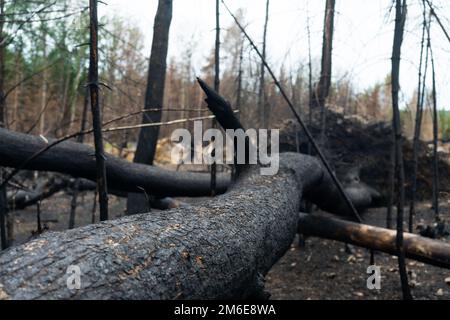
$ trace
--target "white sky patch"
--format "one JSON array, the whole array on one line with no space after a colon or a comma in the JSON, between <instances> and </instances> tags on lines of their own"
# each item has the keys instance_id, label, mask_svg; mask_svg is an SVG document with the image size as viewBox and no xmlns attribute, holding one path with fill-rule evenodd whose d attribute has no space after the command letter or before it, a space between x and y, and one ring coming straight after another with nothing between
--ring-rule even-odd
<instances>
[{"instance_id":1,"label":"white sky patch","mask_svg":"<svg viewBox=\"0 0 450 320\"><path fill-rule=\"evenodd\" d=\"M392 48L395 7L389 15L389 9L393 0L336 0L335 35L333 57L333 77L335 81L350 79L357 91L381 81L390 73L390 61ZM271 0L267 43L268 61L277 71L282 64L288 68L307 63L308 44L307 39L307 19L309 15L312 41L311 49L313 57L317 63L321 53L323 19L325 0ZM215 11L215 0L174 0L172 25L170 30L169 59L180 55L188 43L194 40L196 44L193 60L196 72L203 66L214 45ZM421 0L409 0L407 25L402 52L401 77L401 98L404 104L416 88L422 24ZM101 5L99 9L100 14L117 14L138 25L145 35L145 56L149 55L153 30L153 22L157 7L158 0L107 0L108 6ZM449 71L450 69L450 45L435 20L432 27L432 42L436 63L436 72L439 109L450 109ZM266 0L227 0L227 4L233 12L240 8L245 9L246 15L247 30L257 44L261 42ZM433 0L436 10L446 28L450 31L450 2L443 0ZM221 6L221 27L226 28L232 25L233 21L223 6ZM428 83L431 92L431 72Z\"/></svg>"}]
</instances>

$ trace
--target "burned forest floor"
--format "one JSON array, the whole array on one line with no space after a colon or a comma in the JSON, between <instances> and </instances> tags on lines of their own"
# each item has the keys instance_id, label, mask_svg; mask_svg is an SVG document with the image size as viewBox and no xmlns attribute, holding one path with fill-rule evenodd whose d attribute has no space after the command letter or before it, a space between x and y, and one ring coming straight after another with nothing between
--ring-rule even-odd
<instances>
[{"instance_id":1,"label":"burned forest floor","mask_svg":"<svg viewBox=\"0 0 450 320\"><path fill-rule=\"evenodd\" d=\"M381 276L381 288L372 290L367 289L367 279L371 274L366 273L370 263L370 251L366 249L352 246L352 253L347 253L343 243L335 241L316 238L307 238L304 247L299 246L298 237L292 244L290 249L285 255L272 269L266 277L266 288L271 294L271 299L352 300L356 299L367 300L387 300L402 299L397 257L379 252L375 252L375 265L380 266ZM412 293L415 299L432 300L441 299L446 300L450 299L450 270L436 267L412 260L407 259L407 267ZM418 210L414 226L421 224L432 225L434 221L434 212L428 202L421 202L418 206ZM382 227L386 227L386 208L376 208L368 211L364 217L365 223ZM446 222L447 229L450 222L450 199L441 200L441 219ZM438 240L450 242L450 237L445 237ZM395 228L395 215L392 222ZM324 214L319 212L314 214Z\"/></svg>"},{"instance_id":2,"label":"burned forest floor","mask_svg":"<svg viewBox=\"0 0 450 320\"><path fill-rule=\"evenodd\" d=\"M282 259L275 265L266 277L266 290L271 293L271 299L401 299L401 291L396 257L381 253L375 253L375 264L381 267L381 290L368 290L366 284L368 275L366 271L370 263L368 250L352 246L353 254L345 252L343 243L316 238L308 238L304 247L300 247L296 238L291 247ZM413 294L416 299L450 299L450 270L442 269L411 260L406 260ZM41 205L41 220L44 228L53 231L66 230L68 225L71 196L61 192L50 199L44 200ZM36 206L14 212L16 245L23 243L31 239L36 231ZM86 225L92 222L92 215L94 199L92 192L80 194L76 217L76 227ZM434 219L433 213L428 202L421 202L418 206L416 224L431 225ZM385 226L386 208L370 209L365 216L365 223L380 226ZM110 196L110 212L113 219L123 216L127 200ZM450 223L450 199L441 199L441 216L446 222L447 228ZM98 211L95 216L95 222L98 222ZM450 238L445 238L441 241L450 241ZM199 199L192 199L195 203Z\"/></svg>"}]
</instances>

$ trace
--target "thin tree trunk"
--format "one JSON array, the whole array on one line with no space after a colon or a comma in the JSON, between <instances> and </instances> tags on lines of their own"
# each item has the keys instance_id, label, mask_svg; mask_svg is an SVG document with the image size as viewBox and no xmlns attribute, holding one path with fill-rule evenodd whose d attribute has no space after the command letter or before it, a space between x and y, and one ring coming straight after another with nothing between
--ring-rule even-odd
<instances>
[{"instance_id":1,"label":"thin tree trunk","mask_svg":"<svg viewBox=\"0 0 450 320\"><path fill-rule=\"evenodd\" d=\"M145 108L158 108L162 109L166 72L166 64L169 36L169 32L172 16L172 0L159 0L158 7L154 22L154 29L152 46L148 73L147 86L145 98ZM138 143L134 159L138 163L153 164L157 143L159 131L159 127L149 127L141 129L139 136ZM145 211L148 207L144 194L130 194L127 203L127 214L132 214ZM162 114L162 110L161 112L143 113L142 123L160 122Z\"/></svg>"},{"instance_id":2,"label":"thin tree trunk","mask_svg":"<svg viewBox=\"0 0 450 320\"><path fill-rule=\"evenodd\" d=\"M83 63L80 63L78 69L78 70L73 82L69 104L69 110L70 114L69 117L68 132L71 132L72 126L74 125L76 114L76 106L78 98L80 82L83 71Z\"/></svg>"},{"instance_id":3,"label":"thin tree trunk","mask_svg":"<svg viewBox=\"0 0 450 320\"><path fill-rule=\"evenodd\" d=\"M219 0L216 0L216 16L215 51L215 64L214 62L215 68L214 88L217 93L221 92L220 91L220 4ZM216 196L216 179L217 165L215 161L211 165L211 196ZM216 128L218 126L214 118L212 121L212 128ZM211 153L211 157L214 158L216 153L215 150L215 146L214 146ZM215 139L213 138L210 142L214 144Z\"/></svg>"},{"instance_id":4,"label":"thin tree trunk","mask_svg":"<svg viewBox=\"0 0 450 320\"><path fill-rule=\"evenodd\" d=\"M265 63L261 62L260 67L259 91L258 94L258 109L261 114L262 118L261 120L261 124L263 128L268 128L269 124L269 119L270 115L269 114L266 100L265 87L265 69L264 64ZM266 49L267 31L269 15L269 0L266 0L266 4L265 19L263 33L262 52L263 60L267 59L266 58Z\"/></svg>"},{"instance_id":5,"label":"thin tree trunk","mask_svg":"<svg viewBox=\"0 0 450 320\"><path fill-rule=\"evenodd\" d=\"M82 132L86 130L87 118L88 114L89 98L90 92L88 87L86 87L84 97L84 101L81 118L80 131ZM84 142L84 135L79 135L77 138L77 142L82 143Z\"/></svg>"},{"instance_id":6,"label":"thin tree trunk","mask_svg":"<svg viewBox=\"0 0 450 320\"><path fill-rule=\"evenodd\" d=\"M386 220L386 228L391 229L392 227L392 212L394 200L395 186L395 145L396 144L392 143L390 155L389 177L388 181L389 181L388 197L387 201ZM392 139L393 142L395 138L393 134Z\"/></svg>"},{"instance_id":7,"label":"thin tree trunk","mask_svg":"<svg viewBox=\"0 0 450 320\"><path fill-rule=\"evenodd\" d=\"M73 229L75 226L75 220L77 204L77 200L79 191L79 179L77 179L74 184L73 193L71 202L69 220L68 229Z\"/></svg>"},{"instance_id":8,"label":"thin tree trunk","mask_svg":"<svg viewBox=\"0 0 450 320\"><path fill-rule=\"evenodd\" d=\"M396 244L398 252L398 256L399 270L401 281L403 296L404 300L411 300L412 298L409 287L405 261L405 254L403 244L403 219L405 199L405 188L404 190L405 177L402 148L402 137L398 97L400 86L399 82L400 68L401 48L403 40L404 29L406 17L406 0L396 0L396 14L393 46L392 61L392 92L393 114L393 118L395 153L398 195L397 208L397 229Z\"/></svg>"},{"instance_id":9,"label":"thin tree trunk","mask_svg":"<svg viewBox=\"0 0 450 320\"><path fill-rule=\"evenodd\" d=\"M239 62L238 69L237 85L236 98L235 106L236 110L240 111L241 110L242 98L242 87L243 81L242 83L243 69L243 59L244 41L242 41L240 48ZM242 117L242 115L239 115L239 112L237 117Z\"/></svg>"},{"instance_id":10,"label":"thin tree trunk","mask_svg":"<svg viewBox=\"0 0 450 320\"><path fill-rule=\"evenodd\" d=\"M97 6L97 0L90 0L90 55L89 78L91 109L93 122L95 151L97 178L97 183L99 195L100 219L102 221L108 220L108 200L106 174L105 158L104 151L101 125L102 121L101 112L99 102L99 91L98 68L98 29Z\"/></svg>"},{"instance_id":11,"label":"thin tree trunk","mask_svg":"<svg viewBox=\"0 0 450 320\"><path fill-rule=\"evenodd\" d=\"M42 77L41 108L40 115L39 130L39 134L44 135L45 135L45 111L47 103L47 70L46 68L43 72ZM43 36L42 34L43 56L43 61L46 61L47 57L46 32L44 28L42 28Z\"/></svg>"},{"instance_id":12,"label":"thin tree trunk","mask_svg":"<svg viewBox=\"0 0 450 320\"><path fill-rule=\"evenodd\" d=\"M21 66L20 60L22 56L22 51L20 48L19 53L17 53L15 68L17 70L16 77L16 83L20 83L20 84L14 91L14 96L13 113L12 117L13 123L13 127L12 125L13 130L17 131L18 129L18 121L19 123L18 114L19 103L22 91L23 86L22 79L23 74Z\"/></svg>"},{"instance_id":13,"label":"thin tree trunk","mask_svg":"<svg viewBox=\"0 0 450 320\"><path fill-rule=\"evenodd\" d=\"M321 70L321 76L317 87L316 100L317 105L321 108L320 115L321 127L320 140L323 144L325 140L326 116L326 111L325 102L329 94L331 84L332 64L332 49L333 45L334 23L335 0L327 0L326 3L324 23L322 51Z\"/></svg>"},{"instance_id":14,"label":"thin tree trunk","mask_svg":"<svg viewBox=\"0 0 450 320\"><path fill-rule=\"evenodd\" d=\"M436 88L435 69L434 58L432 48L431 46L430 31L428 26L428 48L430 52L432 71L432 89L433 111L433 206L435 213L435 217L436 221L439 221L439 184L438 153L438 119L437 96Z\"/></svg>"},{"instance_id":15,"label":"thin tree trunk","mask_svg":"<svg viewBox=\"0 0 450 320\"><path fill-rule=\"evenodd\" d=\"M423 76L423 83L422 80L423 53L425 45L425 35L427 22L426 21L426 11L424 6L424 15L422 35L420 56L419 69L418 79L417 100L417 106L416 110L415 123L413 145L413 170L411 192L411 198L409 216L409 225L408 229L411 234L413 232L413 228L415 212L415 207L417 188L418 157L420 136L421 132L421 127L423 111L423 105L425 93L424 92L426 79L428 56L428 47L427 47L424 73Z\"/></svg>"},{"instance_id":16,"label":"thin tree trunk","mask_svg":"<svg viewBox=\"0 0 450 320\"><path fill-rule=\"evenodd\" d=\"M313 97L312 72L312 59L311 46L311 42L310 21L309 12L308 10L307 24L307 28L308 48L308 71L309 71L308 75L308 79L309 109L309 125L311 128L313 119L312 115Z\"/></svg>"},{"instance_id":17,"label":"thin tree trunk","mask_svg":"<svg viewBox=\"0 0 450 320\"><path fill-rule=\"evenodd\" d=\"M4 14L5 0L0 0L0 128L6 127L6 109L5 84L5 65L4 26L4 22L5 18ZM1 248L5 250L8 246L7 239L6 223L8 211L6 192L6 187L0 187L0 232ZM4 174L4 170L0 166L0 183L3 182Z\"/></svg>"}]
</instances>

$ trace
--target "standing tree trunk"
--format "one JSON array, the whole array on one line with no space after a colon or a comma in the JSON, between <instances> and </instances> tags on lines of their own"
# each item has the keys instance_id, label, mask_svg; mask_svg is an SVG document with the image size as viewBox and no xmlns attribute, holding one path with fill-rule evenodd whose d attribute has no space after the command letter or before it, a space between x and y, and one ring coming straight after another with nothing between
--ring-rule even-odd
<instances>
[{"instance_id":1,"label":"standing tree trunk","mask_svg":"<svg viewBox=\"0 0 450 320\"><path fill-rule=\"evenodd\" d=\"M220 5L219 0L216 0L216 25L215 48L215 69L214 88L217 93L221 92L220 91ZM217 165L215 161L211 165L211 196L216 196L216 179ZM212 119L212 128L216 128L217 124L215 119ZM215 146L214 146L211 153L211 157L215 159ZM213 137L210 142L214 144L215 138Z\"/></svg>"},{"instance_id":2,"label":"standing tree trunk","mask_svg":"<svg viewBox=\"0 0 450 320\"><path fill-rule=\"evenodd\" d=\"M309 110L308 114L309 120L309 127L312 127L313 117L313 94L312 73L312 60L311 45L311 41L310 22L309 11L308 9L307 18L307 27L308 49L308 88L309 102L308 100ZM308 154L312 154L312 147L310 142L308 145Z\"/></svg>"},{"instance_id":3,"label":"standing tree trunk","mask_svg":"<svg viewBox=\"0 0 450 320\"><path fill-rule=\"evenodd\" d=\"M264 62L262 61L260 67L260 75L258 99L258 109L261 114L261 124L263 128L268 128L269 124L269 112L266 101L265 90L265 71ZM266 59L266 48L267 30L269 14L269 0L266 0L266 4L265 19L263 32L262 53L262 60L267 60Z\"/></svg>"},{"instance_id":4,"label":"standing tree trunk","mask_svg":"<svg viewBox=\"0 0 450 320\"><path fill-rule=\"evenodd\" d=\"M428 44L427 46L430 53L431 60L432 74L432 90L433 112L433 206L435 213L435 217L436 221L439 221L439 181L438 158L438 119L437 96L436 88L435 69L434 58L431 43L430 31L428 25Z\"/></svg>"},{"instance_id":5,"label":"standing tree trunk","mask_svg":"<svg viewBox=\"0 0 450 320\"><path fill-rule=\"evenodd\" d=\"M4 14L5 0L0 0L0 127L6 127L6 106L5 87L4 89L5 81L5 50L4 39L5 41L4 32L4 22L5 18ZM0 232L1 248L5 250L8 246L6 232L6 220L8 211L7 202L6 191L6 187L0 187ZM3 181L3 177L4 173L2 168L0 166L0 183L4 182Z\"/></svg>"},{"instance_id":6,"label":"standing tree trunk","mask_svg":"<svg viewBox=\"0 0 450 320\"><path fill-rule=\"evenodd\" d=\"M105 158L104 151L101 125L102 121L101 112L99 102L99 91L98 68L98 29L97 6L97 0L90 0L90 55L89 78L89 82L91 103L91 107L93 122L94 136L97 182L97 187L99 194L100 220L103 221L108 220L108 200L106 174Z\"/></svg>"},{"instance_id":7,"label":"standing tree trunk","mask_svg":"<svg viewBox=\"0 0 450 320\"><path fill-rule=\"evenodd\" d=\"M315 105L321 107L320 119L321 117L321 134L320 136L322 144L324 142L325 132L326 113L325 102L327 97L328 97L331 84L332 64L332 53L334 26L335 0L327 0L326 3L323 34L322 54L321 65L321 76L315 92Z\"/></svg>"},{"instance_id":8,"label":"standing tree trunk","mask_svg":"<svg viewBox=\"0 0 450 320\"><path fill-rule=\"evenodd\" d=\"M402 147L402 137L400 117L399 104L398 98L400 86L399 82L401 49L403 39L406 16L406 0L396 0L396 14L393 46L392 61L392 93L393 115L394 140L398 195L397 204L397 228L396 243L398 254L399 270L404 300L412 300L409 286L405 262L405 254L403 244L403 219L405 199L405 190L404 188L405 178Z\"/></svg>"},{"instance_id":9,"label":"standing tree trunk","mask_svg":"<svg viewBox=\"0 0 450 320\"><path fill-rule=\"evenodd\" d=\"M46 68L43 72L42 77L42 82L41 103L40 119L39 124L39 134L44 135L45 135L45 112L47 101L47 70ZM43 26L42 28L42 43L43 47L42 50L43 57L43 61L47 61L47 50L46 41L47 37L46 30Z\"/></svg>"},{"instance_id":10,"label":"standing tree trunk","mask_svg":"<svg viewBox=\"0 0 450 320\"><path fill-rule=\"evenodd\" d=\"M172 0L159 0L158 7L154 22L154 29L152 46L149 65L146 94L145 97L145 108L159 108L161 111L143 114L142 123L161 122L162 109L166 71L166 65L169 37L169 32L172 16ZM138 143L134 159L134 162L138 163L153 164L159 132L159 126L153 127L142 128L139 135ZM145 211L148 207L145 194L129 194L127 205L127 214L133 214Z\"/></svg>"},{"instance_id":11,"label":"standing tree trunk","mask_svg":"<svg viewBox=\"0 0 450 320\"><path fill-rule=\"evenodd\" d=\"M242 98L242 89L243 83L242 79L243 73L243 61L244 45L244 41L242 40L240 47L239 62L238 66L237 87L236 94L235 109L239 111L241 110ZM238 113L238 118L243 116Z\"/></svg>"},{"instance_id":12,"label":"standing tree trunk","mask_svg":"<svg viewBox=\"0 0 450 320\"><path fill-rule=\"evenodd\" d=\"M409 217L409 225L408 229L411 234L413 232L413 228L415 212L415 207L417 188L418 157L419 149L419 145L421 130L422 119L423 111L425 84L426 80L428 56L428 45L427 47L425 63L423 77L423 82L422 78L423 54L425 46L424 44L425 40L425 34L427 26L425 5L424 7L423 16L424 14L421 46L419 68L418 78L417 101L414 132L413 145L413 170L411 192L411 197Z\"/></svg>"}]
</instances>

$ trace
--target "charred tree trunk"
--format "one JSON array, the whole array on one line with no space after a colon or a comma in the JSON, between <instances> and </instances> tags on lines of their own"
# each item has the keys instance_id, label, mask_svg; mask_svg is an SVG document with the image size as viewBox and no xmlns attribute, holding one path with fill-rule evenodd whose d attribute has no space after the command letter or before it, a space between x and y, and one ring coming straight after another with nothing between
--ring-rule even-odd
<instances>
[{"instance_id":1,"label":"charred tree trunk","mask_svg":"<svg viewBox=\"0 0 450 320\"><path fill-rule=\"evenodd\" d=\"M250 167L242 173L238 181L228 193L191 207L176 209L166 213L140 214L64 232L48 233L33 241L0 254L0 281L3 285L0 292L3 299L234 299L262 296L265 275L290 246L296 234L301 197L315 196L310 200L341 199L334 189L330 188L330 178L316 158L287 152L280 156L280 171L274 176L261 176L258 167ZM320 231L312 231L314 226L329 231L318 235L378 249L389 253L398 252L394 242L395 235L393 231L345 222L332 221L312 225L302 217L303 232L315 235ZM415 236L410 241L407 235L407 249L410 257L424 262L449 267L449 245ZM70 275L65 272L72 266L79 266L81 273L81 290L70 290L67 285ZM345 203L333 203L345 208Z\"/></svg>"},{"instance_id":2,"label":"charred tree trunk","mask_svg":"<svg viewBox=\"0 0 450 320\"><path fill-rule=\"evenodd\" d=\"M261 62L260 69L259 89L258 96L258 109L261 114L261 124L262 128L268 128L269 124L269 117L270 119L269 111L267 105L265 89L265 69L264 62ZM262 52L262 60L266 60L266 49L267 31L269 16L269 0L266 0L265 20L264 25L263 31Z\"/></svg>"},{"instance_id":3,"label":"charred tree trunk","mask_svg":"<svg viewBox=\"0 0 450 320\"><path fill-rule=\"evenodd\" d=\"M425 93L425 87L427 70L428 60L428 52L429 54L428 46L425 46L425 35L427 26L425 5L424 7L423 16L423 24L421 45L418 80L417 99L413 144L413 170L411 192L411 197L409 217L409 232L412 234L413 230L415 211L415 207L417 188L418 158L420 137L423 114L423 109ZM422 76L423 56L423 52L425 47L427 48L425 62L423 77Z\"/></svg>"},{"instance_id":4,"label":"charred tree trunk","mask_svg":"<svg viewBox=\"0 0 450 320\"><path fill-rule=\"evenodd\" d=\"M304 155L288 153L280 155L280 167L278 173L272 176L261 175L258 166L245 167L236 183L228 193L191 207L172 210L170 214L160 213L137 215L61 233L49 233L31 242L8 251L0 256L0 269L1 297L5 299L81 298L102 299L112 298L131 299L215 299L263 297L264 276L289 247L296 233L300 203L303 195L326 210L337 212L348 207L334 184L332 178L316 158ZM228 103L212 92L202 83L208 94L208 105L224 129L243 128L234 116ZM80 281L80 290L69 290L70 275L60 275L74 266L79 267L82 274ZM357 192L348 192L355 205L368 200ZM49 153L45 153L34 161L43 160ZM27 266L40 272L29 273ZM33 255L28 254L32 247Z\"/></svg>"},{"instance_id":5,"label":"charred tree trunk","mask_svg":"<svg viewBox=\"0 0 450 320\"><path fill-rule=\"evenodd\" d=\"M58 172L95 181L96 177L95 159L93 157L94 149L86 145L68 141L63 142L54 146L31 161L27 160L48 145L40 137L14 132L0 128L0 166L10 167L34 170ZM172 196L210 196L210 174L203 174L184 172L175 172L137 163L132 163L105 153L108 188L129 192L142 192L142 188L148 193L159 197ZM222 175L218 175L217 186L218 193L223 193L229 185L229 177ZM54 140L49 139L50 144Z\"/></svg>"},{"instance_id":6,"label":"charred tree trunk","mask_svg":"<svg viewBox=\"0 0 450 320\"><path fill-rule=\"evenodd\" d=\"M282 154L280 161L280 170L276 176L261 176L258 167L249 168L241 175L239 180L228 193L204 202L195 207L176 209L166 213L141 214L59 233L48 233L29 243L9 250L0 256L0 281L3 285L1 292L3 298L18 299L79 299L83 298L100 299L116 298L125 299L213 299L244 298L261 296L265 275L276 261L286 252L295 236L302 193L311 193L322 199L339 198L323 179L327 176L319 162L315 158L297 154ZM69 266L79 266L82 273L80 290L69 290L67 286L68 275L64 274ZM40 272L29 273L27 265ZM33 247L33 255L28 253Z\"/></svg>"},{"instance_id":7,"label":"charred tree trunk","mask_svg":"<svg viewBox=\"0 0 450 320\"><path fill-rule=\"evenodd\" d=\"M219 0L216 0L216 22L215 45L215 57L214 64L215 68L214 87L215 90L218 94L220 91L220 5ZM216 183L217 165L215 161L211 165L211 196L215 196L216 192ZM212 127L213 129L217 127L216 119L212 119ZM216 153L215 147L214 146L211 153L211 157L214 158ZM215 137L210 141L214 144Z\"/></svg>"},{"instance_id":8,"label":"charred tree trunk","mask_svg":"<svg viewBox=\"0 0 450 320\"><path fill-rule=\"evenodd\" d=\"M4 0L0 0L0 128L6 127L6 107L5 84L5 48L4 41L5 43L4 27L5 15L4 17L5 2ZM1 248L4 249L8 248L7 237L6 222L7 218L8 210L6 194L6 186L2 186L4 187L0 187L0 234ZM2 167L0 167L0 185L3 181L4 171Z\"/></svg>"},{"instance_id":9,"label":"charred tree trunk","mask_svg":"<svg viewBox=\"0 0 450 320\"><path fill-rule=\"evenodd\" d=\"M320 112L321 132L320 139L323 144L325 137L326 115L326 110L325 103L328 96L331 84L332 64L332 51L333 45L334 23L335 0L326 0L323 37L321 68L321 74L319 82L316 89L316 106L320 107Z\"/></svg>"},{"instance_id":10,"label":"charred tree trunk","mask_svg":"<svg viewBox=\"0 0 450 320\"><path fill-rule=\"evenodd\" d=\"M439 186L438 151L438 117L437 96L436 87L435 70L435 66L433 53L431 45L431 40L430 31L428 28L428 48L430 52L432 72L432 90L433 112L433 206L435 213L435 218L438 222L439 218Z\"/></svg>"},{"instance_id":11,"label":"charred tree trunk","mask_svg":"<svg viewBox=\"0 0 450 320\"><path fill-rule=\"evenodd\" d=\"M96 164L96 177L99 196L100 220L104 221L108 219L108 200L105 158L102 133L102 119L99 101L99 90L98 67L98 29L97 6L97 0L90 0L90 54L89 77L90 96L92 117L94 132L95 154Z\"/></svg>"},{"instance_id":12,"label":"charred tree trunk","mask_svg":"<svg viewBox=\"0 0 450 320\"><path fill-rule=\"evenodd\" d=\"M313 236L340 241L394 255L398 255L398 251L396 245L396 231L373 226L364 225L338 219L324 217L305 214L300 214L299 229L304 235ZM450 244L440 241L431 239L408 233L404 233L404 249L406 257L432 265L445 268L450 269Z\"/></svg>"},{"instance_id":13,"label":"charred tree trunk","mask_svg":"<svg viewBox=\"0 0 450 320\"><path fill-rule=\"evenodd\" d=\"M397 230L396 243L398 254L399 270L404 300L411 300L412 298L409 287L405 261L405 255L403 243L403 221L405 198L405 177L402 147L402 132L398 98L400 86L399 76L400 74L400 68L401 48L403 40L404 29L406 18L406 0L396 0L396 14L394 35L392 59L392 92L393 114L394 141L395 149L395 158L398 194L397 203Z\"/></svg>"},{"instance_id":14,"label":"charred tree trunk","mask_svg":"<svg viewBox=\"0 0 450 320\"><path fill-rule=\"evenodd\" d=\"M152 46L149 64L146 93L145 98L145 109L158 108L162 109L164 93L164 89L166 73L166 64L169 36L169 32L172 16L172 0L159 0L158 7L154 22L154 29ZM141 129L139 136L138 143L134 159L134 163L153 164L159 132L159 127L149 127ZM142 193L129 195L127 205L127 214L132 214L145 211L147 207L146 198ZM152 123L161 121L162 112L143 113L142 123Z\"/></svg>"}]
</instances>

